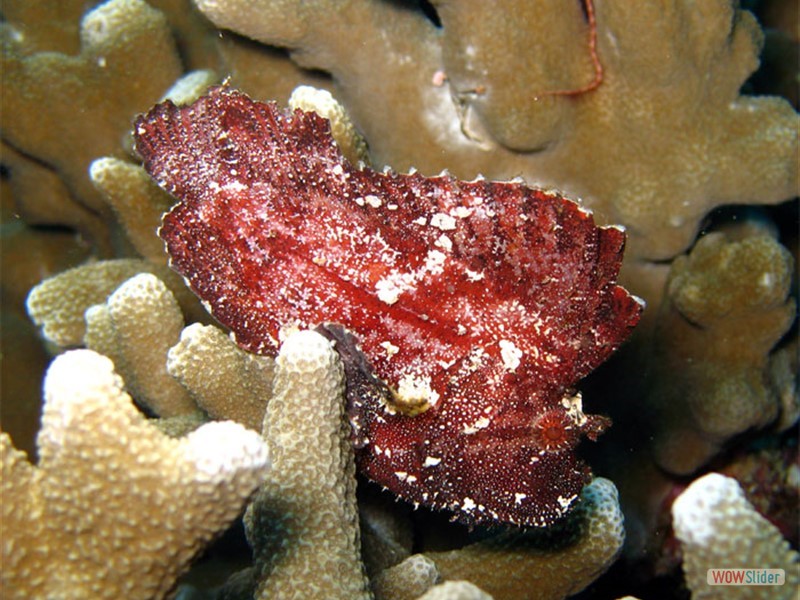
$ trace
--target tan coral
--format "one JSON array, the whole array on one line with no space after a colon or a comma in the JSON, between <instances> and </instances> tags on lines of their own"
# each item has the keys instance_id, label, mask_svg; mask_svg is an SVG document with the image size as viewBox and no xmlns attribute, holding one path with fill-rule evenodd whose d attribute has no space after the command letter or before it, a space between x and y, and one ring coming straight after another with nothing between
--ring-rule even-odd
<instances>
[{"instance_id":1,"label":"tan coral","mask_svg":"<svg viewBox=\"0 0 800 600\"><path fill-rule=\"evenodd\" d=\"M339 147L342 153L351 163L368 162L368 152L366 142L356 129L345 109L332 95L329 91L308 86L298 86L292 93L288 102L289 109L299 109L309 112L315 112L330 122L331 134Z\"/></svg>"},{"instance_id":2,"label":"tan coral","mask_svg":"<svg viewBox=\"0 0 800 600\"><path fill-rule=\"evenodd\" d=\"M149 0L148 4L154 8L164 13L168 21L182 60L186 68L193 70L215 68L219 65L220 58L217 44L219 36L213 25L193 8L191 0Z\"/></svg>"},{"instance_id":3,"label":"tan coral","mask_svg":"<svg viewBox=\"0 0 800 600\"><path fill-rule=\"evenodd\" d=\"M123 282L140 273L153 273L166 283L186 313L196 314L197 301L177 275L165 266L160 266L140 259L117 259L88 263L62 272L41 282L29 292L26 303L28 313L33 321L42 327L44 338L60 347L82 346L86 332L85 311L95 305L105 303L107 299Z\"/></svg>"},{"instance_id":4,"label":"tan coral","mask_svg":"<svg viewBox=\"0 0 800 600\"><path fill-rule=\"evenodd\" d=\"M770 352L793 323L796 305L789 295L794 268L792 258L787 250L766 233L757 233L740 240L729 238L719 231L701 238L689 254L674 260L667 286L668 303L663 309L653 342L654 354L651 360L651 388L647 398L655 433L654 447L656 459L662 467L679 474L691 473L716 454L729 439L750 429L762 428L775 421L787 400L770 385Z\"/></svg>"},{"instance_id":5,"label":"tan coral","mask_svg":"<svg viewBox=\"0 0 800 600\"><path fill-rule=\"evenodd\" d=\"M359 518L361 533L361 553L368 576L372 579L386 569L399 563L411 555L414 542L413 520L410 506L401 505L390 495L380 493L374 488L370 490L365 488L359 498Z\"/></svg>"},{"instance_id":6,"label":"tan coral","mask_svg":"<svg viewBox=\"0 0 800 600\"><path fill-rule=\"evenodd\" d=\"M337 88L335 93L369 143L372 163L377 166L389 164L400 170L413 166L425 171L453 167L455 174L461 174L460 165L471 171L461 160L471 145L469 140L461 138L457 117L447 87L434 87L430 82L441 63L437 31L422 14L390 3L373 1L334 3L318 0L300 5L288 0L226 1L194 0L199 9L219 27L228 29L275 47L286 48L297 66L331 73ZM353 45L343 31L362 31L358 46Z\"/></svg>"},{"instance_id":7,"label":"tan coral","mask_svg":"<svg viewBox=\"0 0 800 600\"><path fill-rule=\"evenodd\" d=\"M232 86L243 91L252 97L263 101L272 100L284 102L288 99L295 88L300 85L311 85L317 88L325 89L332 86L328 77L319 71L304 70L289 59L285 51L265 46L240 36L223 34L219 41L219 50L225 63L220 71L226 74Z\"/></svg>"},{"instance_id":8,"label":"tan coral","mask_svg":"<svg viewBox=\"0 0 800 600\"><path fill-rule=\"evenodd\" d=\"M15 148L56 170L79 205L96 212L104 211L104 203L87 176L89 164L95 157L120 154L120 141L129 129L132 118L156 102L180 74L182 69L171 33L164 15L141 0L112 0L93 9L83 17L80 30L81 52L77 57L53 52L24 53L24 40L8 40L3 49L3 71L2 118L3 138Z\"/></svg>"},{"instance_id":9,"label":"tan coral","mask_svg":"<svg viewBox=\"0 0 800 600\"><path fill-rule=\"evenodd\" d=\"M232 420L256 431L261 431L267 403L272 394L274 363L272 358L248 353L239 348L226 334L216 327L193 324L182 330L179 343L170 349L167 360L167 371L188 390L197 405L213 418Z\"/></svg>"},{"instance_id":10,"label":"tan coral","mask_svg":"<svg viewBox=\"0 0 800 600\"><path fill-rule=\"evenodd\" d=\"M31 290L27 299L27 310L32 320L42 327L44 337L58 346L66 347L82 345L86 329L83 313L91 306L105 302L108 296L123 282L141 272L152 270L154 268L144 261L133 259L120 259L88 264L65 271L42 282Z\"/></svg>"},{"instance_id":11,"label":"tan coral","mask_svg":"<svg viewBox=\"0 0 800 600\"><path fill-rule=\"evenodd\" d=\"M383 571L372 581L372 587L377 600L412 600L424 594L441 581L440 574L433 560L423 554L414 554L401 562Z\"/></svg>"},{"instance_id":12,"label":"tan coral","mask_svg":"<svg viewBox=\"0 0 800 600\"><path fill-rule=\"evenodd\" d=\"M271 449L272 473L249 507L245 519L248 538L253 548L258 581L257 598L349 599L369 598L368 585L360 559L359 531L355 497L355 468L348 421L344 417L344 383L342 366L329 341L312 331L299 331L286 339L277 358L274 391L264 421L263 434Z\"/></svg>"},{"instance_id":13,"label":"tan coral","mask_svg":"<svg viewBox=\"0 0 800 600\"><path fill-rule=\"evenodd\" d=\"M111 357L119 373L124 377L129 393L160 417L170 417L197 412L197 407L187 390L168 374L166 364L167 351L179 341L184 322L180 309L173 295L159 278L149 273L141 273L126 281L111 294L105 304L90 308L86 313L87 330L85 340L87 347Z\"/></svg>"},{"instance_id":14,"label":"tan coral","mask_svg":"<svg viewBox=\"0 0 800 600\"><path fill-rule=\"evenodd\" d=\"M174 200L157 186L147 174L142 167L114 157L103 157L92 162L89 169L91 179L113 210L129 239L138 253L153 263L166 265L167 259L162 241L156 234L163 215L172 205Z\"/></svg>"},{"instance_id":15,"label":"tan coral","mask_svg":"<svg viewBox=\"0 0 800 600\"><path fill-rule=\"evenodd\" d=\"M480 173L495 180L522 175L527 181L557 187L584 200L602 223L622 223L629 229L629 255L649 259L671 258L689 246L703 217L716 205L776 203L797 194L798 116L787 102L778 98L741 96L739 90L757 65L763 36L753 16L729 0L703 2L702 10L689 1L618 3L596 3L597 53L604 72L600 86L578 94L552 94L586 87L594 78L588 27L575 2L566 12L561 1L521 3L433 2L442 24L440 29L422 14L397 4L373 1L336 3L324 0L303 3L241 0L194 0L215 23L271 45L288 48L297 64L330 72L337 86L336 94L368 141L373 164L388 164L401 171L414 167L429 175L445 168L467 180ZM341 31L362 31L357 45Z\"/></svg>"},{"instance_id":16,"label":"tan coral","mask_svg":"<svg viewBox=\"0 0 800 600\"><path fill-rule=\"evenodd\" d=\"M29 53L45 51L75 54L80 50L78 23L86 8L86 0L64 0L56 4L40 0L6 0L3 4L3 15L4 21L0 27L4 28L3 35L24 40L24 50Z\"/></svg>"},{"instance_id":17,"label":"tan coral","mask_svg":"<svg viewBox=\"0 0 800 600\"><path fill-rule=\"evenodd\" d=\"M575 516L580 526L574 543L561 546L554 544L556 531L547 532L549 542L543 543L522 533L503 535L467 546L458 550L425 553L435 563L443 579L471 581L493 596L504 600L527 599L532 595L541 600L559 600L579 592L600 576L618 558L624 539L623 517L619 504L616 486L607 479L597 478L582 491L580 504ZM565 536L566 530L559 535Z\"/></svg>"},{"instance_id":18,"label":"tan coral","mask_svg":"<svg viewBox=\"0 0 800 600\"><path fill-rule=\"evenodd\" d=\"M694 600L768 598L775 599L795 599L800 581L800 556L781 535L777 528L757 512L748 501L736 480L716 473L711 473L694 481L675 501L672 508L673 528L681 543L685 578ZM708 570L721 568L751 568L784 569L786 582L780 586L711 586L707 584Z\"/></svg>"},{"instance_id":19,"label":"tan coral","mask_svg":"<svg viewBox=\"0 0 800 600\"><path fill-rule=\"evenodd\" d=\"M55 359L45 379L45 406L39 439L40 461L35 468L12 446L5 434L0 435L0 454L2 458L3 536L0 594L4 599L55 598L69 599L104 598L150 599L165 597L194 556L237 515L246 500L264 477L268 461L267 449L258 435L230 422L207 424L185 438L173 441L155 429L135 408L110 360L91 351L74 350Z\"/></svg>"},{"instance_id":20,"label":"tan coral","mask_svg":"<svg viewBox=\"0 0 800 600\"><path fill-rule=\"evenodd\" d=\"M31 323L25 308L25 300L29 290L45 276L49 276L86 260L88 248L77 235L62 228L55 229L31 227L20 216L17 208L11 201L10 181L6 178L0 178L0 317L0 425L11 436L17 447L35 457L35 435L39 424L41 379L49 360L37 328Z\"/></svg>"},{"instance_id":21,"label":"tan coral","mask_svg":"<svg viewBox=\"0 0 800 600\"><path fill-rule=\"evenodd\" d=\"M467 581L448 581L433 587L424 594L419 596L418 600L492 600L492 596L488 594L473 584Z\"/></svg>"},{"instance_id":22,"label":"tan coral","mask_svg":"<svg viewBox=\"0 0 800 600\"><path fill-rule=\"evenodd\" d=\"M20 152L3 140L0 143L0 159L8 172L7 183L15 213L30 225L52 225L68 228L81 234L85 239L75 239L88 248L87 239L91 239L94 252L109 253L112 248L112 240L102 217L89 208L74 201L65 183L56 170Z\"/></svg>"},{"instance_id":23,"label":"tan coral","mask_svg":"<svg viewBox=\"0 0 800 600\"><path fill-rule=\"evenodd\" d=\"M204 94L211 86L219 84L219 79L214 71L207 69L203 69L189 72L184 75L174 83L160 101L169 100L178 105L190 104Z\"/></svg>"},{"instance_id":24,"label":"tan coral","mask_svg":"<svg viewBox=\"0 0 800 600\"><path fill-rule=\"evenodd\" d=\"M582 13L583 8L579 2L564 3L557 0L488 3L477 0L468 0L460 3L434 2L446 34L442 41L442 60L444 72L459 109L464 133L477 139L492 139L501 146L521 152L541 150L568 134L574 120L579 115L580 103L559 92L580 89L591 85L598 75L589 50L591 30ZM508 53L515 53L517 60L507 60Z\"/></svg>"},{"instance_id":25,"label":"tan coral","mask_svg":"<svg viewBox=\"0 0 800 600\"><path fill-rule=\"evenodd\" d=\"M700 8L687 2L597 3L599 55L605 78L598 90L566 96L550 92L583 87L594 75L588 46L589 30L577 3L494 3L491 11L481 2L433 3L444 26L437 28L420 12L394 2L307 2L222 0L214 3L229 26L274 44L269 48L221 31L219 44L233 84L264 100L284 99L299 82L332 89L370 141L373 160L403 169L413 165L429 173L445 168L468 178L479 172L498 178L521 174L532 182L553 183L585 197L602 219L625 222L632 237L630 258L661 258L678 253L689 241L701 215L717 204L770 202L797 189L797 117L779 100L738 96L738 86L755 64L760 37L752 19L731 1L712 0ZM23 105L28 114L45 113L38 125L52 128L69 152L102 131L113 131L113 143L86 155L122 157L118 140L126 135L132 116L156 100L173 80L129 113L112 107L133 101L162 69L175 64L175 47L157 49L162 38L156 35L154 47L140 54L156 69L133 67L94 90L101 102L84 104L84 97L71 88L52 103L52 89L62 90L63 79L44 69L47 100ZM3 95L3 164L9 166L18 213L31 223L68 225L93 239L115 240L114 227L71 198L65 182L31 146L11 148L7 140L8 94ZM19 14L48 5L9 0L4 32L25 31L29 44L5 39L4 61L35 63L44 49L66 52L78 48L78 22L38 23ZM79 270L50 291L51 330L73 331L75 344L81 343L87 286L94 280L90 270ZM796 420L796 346L789 344L773 354L761 350L766 375L753 390L773 383L781 402L780 428ZM629 259L626 271L632 289L649 300L653 320L669 266L666 262L634 264L651 276L645 290ZM106 190L118 185L118 200L131 203L147 195L134 177L108 163ZM157 208L129 229L143 232L135 247L153 261L163 261L155 235L148 239L147 229L156 227ZM154 20L141 18L117 30L119 44L140 43ZM732 277L714 293L714 298L731 298L731 307L748 305ZM709 370L690 395L697 397L736 370L721 363L720 379ZM150 5L195 21L197 15L186 9L185 0L164 0ZM209 40L188 27L179 38L181 44L196 36L200 47ZM77 64L86 58L52 55L53 65ZM55 47L42 47L55 28L65 34ZM683 373L679 348L673 358L680 368L663 373ZM713 267L699 278L720 281ZM673 312L659 330L668 332L676 316ZM15 91L5 69L3 82L10 94ZM359 32L359 45L341 31ZM304 71L298 64L331 72L330 80L320 70ZM678 443L676 457L693 445ZM769 413L778 402L758 404ZM94 245L111 253L111 243ZM96 301L103 303L115 284ZM76 10L70 1L64 13ZM686 415L676 421L685 427Z\"/></svg>"}]
</instances>

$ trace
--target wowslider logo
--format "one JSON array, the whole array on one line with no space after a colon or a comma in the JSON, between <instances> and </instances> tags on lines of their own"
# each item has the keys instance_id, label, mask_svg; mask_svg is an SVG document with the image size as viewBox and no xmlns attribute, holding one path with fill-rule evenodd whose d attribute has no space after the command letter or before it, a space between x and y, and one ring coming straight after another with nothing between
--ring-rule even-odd
<instances>
[{"instance_id":1,"label":"wowslider logo","mask_svg":"<svg viewBox=\"0 0 800 600\"><path fill-rule=\"evenodd\" d=\"M785 571L781 569L745 568L735 568L731 569L723 568L718 569L709 569L707 572L707 581L708 585L719 586L773 586L784 585L785 581Z\"/></svg>"}]
</instances>

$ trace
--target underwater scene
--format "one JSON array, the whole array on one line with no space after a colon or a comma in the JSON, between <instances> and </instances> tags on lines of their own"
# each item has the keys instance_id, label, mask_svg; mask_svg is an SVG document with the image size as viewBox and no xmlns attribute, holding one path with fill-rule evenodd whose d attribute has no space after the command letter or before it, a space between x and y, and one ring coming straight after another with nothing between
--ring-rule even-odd
<instances>
[{"instance_id":1,"label":"underwater scene","mask_svg":"<svg viewBox=\"0 0 800 600\"><path fill-rule=\"evenodd\" d=\"M0 541L0 599L338 600L795 599L800 593L800 483L797 301L800 224L800 0L533 0L529 1L357 0L0 0Z\"/></svg>"}]
</instances>

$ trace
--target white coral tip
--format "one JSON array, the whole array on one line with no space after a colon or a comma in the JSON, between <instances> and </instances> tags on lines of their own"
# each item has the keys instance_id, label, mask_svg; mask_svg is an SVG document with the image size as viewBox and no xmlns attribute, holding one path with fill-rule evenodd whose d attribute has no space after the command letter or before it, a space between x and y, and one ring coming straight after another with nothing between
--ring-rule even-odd
<instances>
[{"instance_id":1,"label":"white coral tip","mask_svg":"<svg viewBox=\"0 0 800 600\"><path fill-rule=\"evenodd\" d=\"M187 436L186 452L199 471L210 476L221 476L244 469L251 470L266 470L269 464L269 454L267 445L259 434L231 421L224 421L205 424Z\"/></svg>"},{"instance_id":2,"label":"white coral tip","mask_svg":"<svg viewBox=\"0 0 800 600\"><path fill-rule=\"evenodd\" d=\"M720 517L718 506L726 500L744 504L746 501L741 488L736 480L716 473L711 473L694 481L675 501L672 508L673 524L677 537L684 543L702 546L706 546L714 541L716 536L715 523Z\"/></svg>"},{"instance_id":3,"label":"white coral tip","mask_svg":"<svg viewBox=\"0 0 800 600\"><path fill-rule=\"evenodd\" d=\"M328 357L332 351L332 345L330 341L317 332L310 330L300 330L291 333L285 340L281 346L279 356L280 362L295 364L309 362L315 362L322 357Z\"/></svg>"}]
</instances>

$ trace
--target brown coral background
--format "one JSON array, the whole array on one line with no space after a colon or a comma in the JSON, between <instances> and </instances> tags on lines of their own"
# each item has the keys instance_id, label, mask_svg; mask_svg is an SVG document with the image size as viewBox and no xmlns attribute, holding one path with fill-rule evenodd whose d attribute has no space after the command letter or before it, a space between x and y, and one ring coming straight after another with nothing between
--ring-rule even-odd
<instances>
[{"instance_id":1,"label":"brown coral background","mask_svg":"<svg viewBox=\"0 0 800 600\"><path fill-rule=\"evenodd\" d=\"M299 84L328 89L340 101L368 145L371 164L432 174L444 168L461 177L524 178L529 184L558 187L593 209L600 222L625 225L630 236L622 283L649 303L641 326L626 348L582 385L587 405L614 418L615 426L587 456L596 473L613 480L619 490L627 535L623 556L580 597L689 597L680 573L680 547L670 531L669 505L692 479L708 471L726 472L740 481L751 503L797 547L798 470L797 305L798 213L798 5L798 1L709 2L594 2L598 59L604 68L601 86L574 95L551 92L582 88L594 75L584 2L309 1L114 0L110 2L3 0L1 24L0 169L0 423L19 449L35 459L43 374L54 353L85 344L82 316L86 307L118 302L122 272L105 261L136 260L132 273L156 272L177 298L169 340L157 323L149 325L161 349L177 346L181 322L212 322L175 277L171 281L155 228L171 200L143 176L129 142L132 119L168 94L187 98L224 79L256 98L285 102ZM422 548L443 552L476 540L438 515L377 510L362 489L362 546L389 558L366 566L370 575ZM250 372L261 368L210 333L207 340L185 339L159 377L192 379L193 358L184 348L209 348L209 362L225 362L216 381L260 391L262 382ZM113 271L86 306L87 281L83 276L50 290L45 311L79 310L51 326L73 336L56 343L33 323L25 302L31 289L47 278L87 264ZM210 589L228 574L217 566L247 562L247 550L237 529L208 551L187 581ZM135 382L162 356L135 357L150 347L133 341L127 374L135 401L151 416L158 413ZM198 383L188 395L215 419L231 414L213 414L224 385L201 399ZM264 407L256 403L235 418L253 424Z\"/></svg>"}]
</instances>

